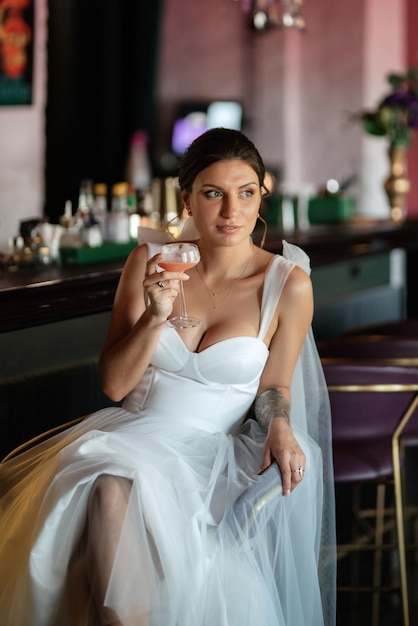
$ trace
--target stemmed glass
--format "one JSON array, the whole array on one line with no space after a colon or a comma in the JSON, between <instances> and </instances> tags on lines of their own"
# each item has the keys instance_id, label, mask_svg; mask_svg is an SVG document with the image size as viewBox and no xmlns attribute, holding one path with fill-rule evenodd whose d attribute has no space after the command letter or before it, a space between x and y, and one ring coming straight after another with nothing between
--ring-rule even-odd
<instances>
[{"instance_id":1,"label":"stemmed glass","mask_svg":"<svg viewBox=\"0 0 418 626\"><path fill-rule=\"evenodd\" d=\"M175 272L183 272L195 266L200 261L200 255L198 247L195 244L183 242L176 242L163 245L160 251L163 257L158 264L162 269ZM198 326L201 322L200 318L194 317L187 314L183 285L183 281L180 279L180 315L168 319L168 323L173 327L183 329Z\"/></svg>"}]
</instances>

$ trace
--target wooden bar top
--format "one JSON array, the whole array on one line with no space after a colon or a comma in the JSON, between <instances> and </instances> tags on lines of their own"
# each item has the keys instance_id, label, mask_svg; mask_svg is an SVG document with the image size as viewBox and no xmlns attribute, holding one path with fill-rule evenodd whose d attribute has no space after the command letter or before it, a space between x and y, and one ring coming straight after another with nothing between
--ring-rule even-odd
<instances>
[{"instance_id":1,"label":"wooden bar top","mask_svg":"<svg viewBox=\"0 0 418 626\"><path fill-rule=\"evenodd\" d=\"M123 266L123 262L112 262L74 267L49 266L11 271L6 268L0 269L0 333L106 311L111 309L116 288ZM418 220L409 220L400 225L387 221L380 222L364 220L348 224L321 226L311 226L308 231L287 233L276 231L268 233L265 248L273 252L281 253L283 239L304 249L310 257L313 269L318 266L356 257L384 252L400 247L409 250L418 249ZM257 230L254 235L254 239L257 244L261 236L261 231Z\"/></svg>"}]
</instances>

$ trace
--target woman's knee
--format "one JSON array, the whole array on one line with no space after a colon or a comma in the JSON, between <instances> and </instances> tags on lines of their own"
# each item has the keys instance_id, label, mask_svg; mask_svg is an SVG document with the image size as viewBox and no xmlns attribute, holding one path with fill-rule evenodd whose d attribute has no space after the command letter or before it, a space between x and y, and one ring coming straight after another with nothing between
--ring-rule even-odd
<instances>
[{"instance_id":1,"label":"woman's knee","mask_svg":"<svg viewBox=\"0 0 418 626\"><path fill-rule=\"evenodd\" d=\"M101 515L106 517L115 513L119 513L126 507L129 497L131 489L131 481L125 478L107 474L102 474L97 477L94 482L89 497L89 511L99 511Z\"/></svg>"}]
</instances>

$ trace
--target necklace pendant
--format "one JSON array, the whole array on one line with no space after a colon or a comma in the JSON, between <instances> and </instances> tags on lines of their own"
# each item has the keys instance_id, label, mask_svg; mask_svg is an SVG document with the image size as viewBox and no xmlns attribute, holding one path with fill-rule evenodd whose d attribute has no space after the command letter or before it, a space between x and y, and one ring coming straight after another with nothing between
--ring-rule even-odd
<instances>
[{"instance_id":1,"label":"necklace pendant","mask_svg":"<svg viewBox=\"0 0 418 626\"><path fill-rule=\"evenodd\" d=\"M250 254L242 270L240 275L231 282L230 285L218 292L212 292L207 285L199 269L199 265L196 265L196 269L203 284L205 288L212 307L212 311L215 311L218 305L222 304L228 297L231 291L234 286L244 275L253 255L253 251L250 245ZM216 302L212 299L225 292L226 292L224 296L220 301Z\"/></svg>"}]
</instances>

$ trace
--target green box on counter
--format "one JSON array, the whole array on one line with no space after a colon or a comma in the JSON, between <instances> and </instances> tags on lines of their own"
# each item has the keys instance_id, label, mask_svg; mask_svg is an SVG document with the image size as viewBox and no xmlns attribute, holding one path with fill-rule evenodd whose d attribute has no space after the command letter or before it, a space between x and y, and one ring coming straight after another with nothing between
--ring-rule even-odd
<instances>
[{"instance_id":1,"label":"green box on counter","mask_svg":"<svg viewBox=\"0 0 418 626\"><path fill-rule=\"evenodd\" d=\"M351 196L317 196L310 199L308 205L308 219L311 224L328 224L344 222L349 220L355 216L355 198Z\"/></svg>"},{"instance_id":2,"label":"green box on counter","mask_svg":"<svg viewBox=\"0 0 418 626\"><path fill-rule=\"evenodd\" d=\"M76 247L66 247L60 248L61 263L64 265L82 265L115 261L125 261L130 252L138 245L135 239L127 243L114 243L106 242L102 245L97 247L90 247L86 246Z\"/></svg>"}]
</instances>

